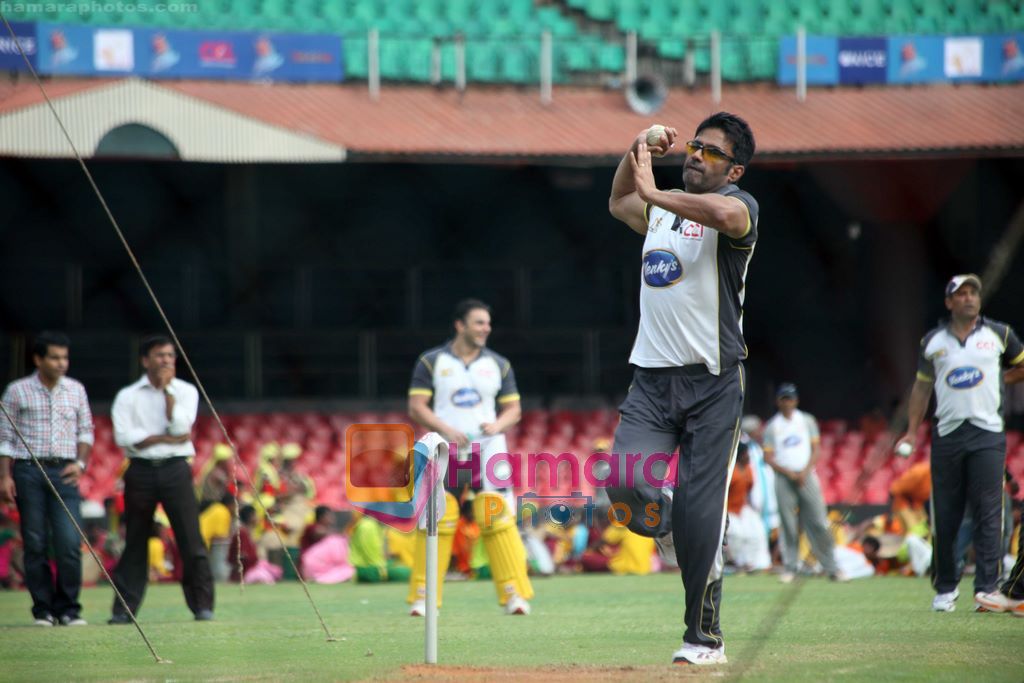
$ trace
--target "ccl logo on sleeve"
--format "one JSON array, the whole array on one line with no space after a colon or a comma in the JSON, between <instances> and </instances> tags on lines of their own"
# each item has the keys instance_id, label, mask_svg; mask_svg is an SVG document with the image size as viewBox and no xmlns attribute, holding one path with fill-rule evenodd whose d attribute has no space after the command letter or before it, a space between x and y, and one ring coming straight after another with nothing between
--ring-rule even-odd
<instances>
[{"instance_id":1,"label":"ccl logo on sleeve","mask_svg":"<svg viewBox=\"0 0 1024 683\"><path fill-rule=\"evenodd\" d=\"M946 377L946 382L949 387L960 390L972 388L981 384L984 378L983 372L978 368L971 366L966 366L953 369Z\"/></svg>"}]
</instances>

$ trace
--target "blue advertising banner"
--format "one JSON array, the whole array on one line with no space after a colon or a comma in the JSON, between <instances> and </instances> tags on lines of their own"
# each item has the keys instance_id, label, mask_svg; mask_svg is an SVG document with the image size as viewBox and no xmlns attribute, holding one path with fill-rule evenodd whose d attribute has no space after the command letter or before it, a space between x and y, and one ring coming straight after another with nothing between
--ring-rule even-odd
<instances>
[{"instance_id":1,"label":"blue advertising banner","mask_svg":"<svg viewBox=\"0 0 1024 683\"><path fill-rule=\"evenodd\" d=\"M37 68L43 74L95 74L93 66L93 46L92 41L93 29L89 27L43 23L38 23L37 28Z\"/></svg>"},{"instance_id":2,"label":"blue advertising banner","mask_svg":"<svg viewBox=\"0 0 1024 683\"><path fill-rule=\"evenodd\" d=\"M99 75L129 73L151 78L178 78L339 82L343 75L341 38L331 35L283 34L234 32L206 32L150 29L102 28L41 23L38 27L39 65L41 72L52 74Z\"/></svg>"},{"instance_id":3,"label":"blue advertising banner","mask_svg":"<svg viewBox=\"0 0 1024 683\"><path fill-rule=\"evenodd\" d=\"M944 36L894 36L889 38L887 75L889 83L915 83L932 82L945 80L944 71Z\"/></svg>"},{"instance_id":4,"label":"blue advertising banner","mask_svg":"<svg viewBox=\"0 0 1024 683\"><path fill-rule=\"evenodd\" d=\"M887 40L883 37L873 37L871 38L840 38L838 42L838 60L839 82L843 84L857 84L882 83L886 82L888 57L887 50Z\"/></svg>"},{"instance_id":5,"label":"blue advertising banner","mask_svg":"<svg viewBox=\"0 0 1024 683\"><path fill-rule=\"evenodd\" d=\"M835 85L839 79L837 56L837 39L832 37L814 36L807 36L806 41L807 69L807 85ZM780 40L779 63L777 82L781 85L792 85L796 83L796 69L797 45L795 36L785 36Z\"/></svg>"},{"instance_id":6,"label":"blue advertising banner","mask_svg":"<svg viewBox=\"0 0 1024 683\"><path fill-rule=\"evenodd\" d=\"M220 32L168 31L142 29L136 31L136 73L153 78L191 78L243 80L264 79L287 81L340 81L343 77L341 40L338 36L320 35Z\"/></svg>"},{"instance_id":7,"label":"blue advertising banner","mask_svg":"<svg viewBox=\"0 0 1024 683\"><path fill-rule=\"evenodd\" d=\"M1024 33L986 36L983 45L983 75L985 81L1017 81L1024 80Z\"/></svg>"},{"instance_id":8,"label":"blue advertising banner","mask_svg":"<svg viewBox=\"0 0 1024 683\"><path fill-rule=\"evenodd\" d=\"M37 41L35 24L30 22L10 22L11 27L18 41L17 44L4 27L0 25L0 69L7 70L28 70L18 46L18 42L34 68L37 64Z\"/></svg>"}]
</instances>

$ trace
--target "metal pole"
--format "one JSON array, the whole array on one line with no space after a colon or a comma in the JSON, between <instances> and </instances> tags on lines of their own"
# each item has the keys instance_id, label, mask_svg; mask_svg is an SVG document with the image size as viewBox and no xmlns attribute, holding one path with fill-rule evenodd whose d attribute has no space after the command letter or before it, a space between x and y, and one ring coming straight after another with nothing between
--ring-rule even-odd
<instances>
[{"instance_id":1,"label":"metal pole","mask_svg":"<svg viewBox=\"0 0 1024 683\"><path fill-rule=\"evenodd\" d=\"M548 30L544 30L541 36L540 69L540 95L542 104L547 105L551 104L552 98L553 65L552 42L552 33Z\"/></svg>"},{"instance_id":2,"label":"metal pole","mask_svg":"<svg viewBox=\"0 0 1024 683\"><path fill-rule=\"evenodd\" d=\"M425 631L425 662L429 664L437 664L437 623L438 619L437 598L438 574L438 530L436 486L444 483L435 481L432 468L436 467L436 454L432 454L428 461L424 481L426 485L426 511L427 531L426 542Z\"/></svg>"},{"instance_id":3,"label":"metal pole","mask_svg":"<svg viewBox=\"0 0 1024 683\"><path fill-rule=\"evenodd\" d=\"M637 77L637 56L638 46L637 35L635 31L629 31L626 35L626 68L625 79L627 86L635 82Z\"/></svg>"},{"instance_id":4,"label":"metal pole","mask_svg":"<svg viewBox=\"0 0 1024 683\"><path fill-rule=\"evenodd\" d=\"M718 104L721 100L721 80L722 76L721 71L721 37L718 30L713 30L710 35L711 65L711 78L712 98L714 103Z\"/></svg>"},{"instance_id":5,"label":"metal pole","mask_svg":"<svg viewBox=\"0 0 1024 683\"><path fill-rule=\"evenodd\" d=\"M371 100L378 101L380 96L380 76L379 53L379 32L377 28L371 28L368 33L368 40L367 44L368 56L368 87Z\"/></svg>"},{"instance_id":6,"label":"metal pole","mask_svg":"<svg viewBox=\"0 0 1024 683\"><path fill-rule=\"evenodd\" d=\"M440 39L435 38L432 45L431 56L431 84L436 86L440 84L442 79L442 67L441 44Z\"/></svg>"},{"instance_id":7,"label":"metal pole","mask_svg":"<svg viewBox=\"0 0 1024 683\"><path fill-rule=\"evenodd\" d=\"M693 40L688 40L686 43L686 48L683 65L683 72L684 82L687 86L692 88L696 82L695 54L696 48Z\"/></svg>"},{"instance_id":8,"label":"metal pole","mask_svg":"<svg viewBox=\"0 0 1024 683\"><path fill-rule=\"evenodd\" d=\"M456 83L456 88L460 93L465 91L466 87L466 72L465 49L465 41L464 37L460 32L455 39L455 60L456 71L455 75Z\"/></svg>"},{"instance_id":9,"label":"metal pole","mask_svg":"<svg viewBox=\"0 0 1024 683\"><path fill-rule=\"evenodd\" d=\"M806 29L802 26L797 27L797 52L796 75L796 87L797 99L802 102L806 100L807 90L807 66L806 43Z\"/></svg>"}]
</instances>

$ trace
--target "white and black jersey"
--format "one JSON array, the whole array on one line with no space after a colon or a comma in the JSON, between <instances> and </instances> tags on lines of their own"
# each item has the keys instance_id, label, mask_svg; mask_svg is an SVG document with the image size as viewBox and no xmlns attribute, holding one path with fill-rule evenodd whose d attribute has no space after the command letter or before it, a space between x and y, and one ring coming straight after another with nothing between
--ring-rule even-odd
<instances>
[{"instance_id":1,"label":"white and black jersey","mask_svg":"<svg viewBox=\"0 0 1024 683\"><path fill-rule=\"evenodd\" d=\"M453 353L450 342L444 345L424 352L418 360L414 369L408 395L422 395L432 397L432 409L442 420L471 437L479 436L481 424L493 422L497 416L497 405L520 400L511 364L507 359L485 347L476 359L467 365Z\"/></svg>"},{"instance_id":2,"label":"white and black jersey","mask_svg":"<svg viewBox=\"0 0 1024 683\"><path fill-rule=\"evenodd\" d=\"M946 323L933 329L922 338L917 373L918 380L934 383L937 404L936 415L938 434L945 437L967 421L979 428L992 432L1003 432L1004 426L1001 410L1003 367L1024 363L1024 345L1009 325L979 316L978 323L962 343Z\"/></svg>"},{"instance_id":3,"label":"white and black jersey","mask_svg":"<svg viewBox=\"0 0 1024 683\"><path fill-rule=\"evenodd\" d=\"M661 368L703 364L714 375L746 358L747 352L742 333L742 310L746 274L757 237L758 204L752 196L730 183L717 192L741 202L748 211L748 230L742 237L733 239L715 229L678 216L658 207L648 205L645 213L648 220L648 232L644 243L641 270L640 319L638 332L630 358L630 363L641 368Z\"/></svg>"}]
</instances>

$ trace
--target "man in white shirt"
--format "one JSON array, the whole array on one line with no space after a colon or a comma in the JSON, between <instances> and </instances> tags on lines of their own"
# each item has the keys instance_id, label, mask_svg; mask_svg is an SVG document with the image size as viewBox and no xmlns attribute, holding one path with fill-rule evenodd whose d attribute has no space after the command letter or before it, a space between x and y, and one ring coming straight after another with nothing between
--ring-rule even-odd
<instances>
[{"instance_id":1,"label":"man in white shirt","mask_svg":"<svg viewBox=\"0 0 1024 683\"><path fill-rule=\"evenodd\" d=\"M932 583L937 595L932 599L934 611L954 612L960 576L954 545L968 501L974 513L974 544L976 557L975 602L976 611L997 611L1007 595L995 591L1001 571L1002 498L1006 440L1001 408L1003 386L1024 380L1024 346L1009 325L980 316L982 280L972 273L954 276L945 288L945 304L951 319L928 332L922 340L917 373L910 397L908 431L898 442L914 448L919 427L925 416L933 389L937 398L931 455L933 548ZM1013 368L1004 374L1003 367Z\"/></svg>"},{"instance_id":2,"label":"man in white shirt","mask_svg":"<svg viewBox=\"0 0 1024 683\"><path fill-rule=\"evenodd\" d=\"M819 429L814 416L797 409L799 399L796 385L784 382L777 391L777 404L779 411L768 423L765 429L763 447L765 460L776 473L775 482L780 522L780 539L784 569L779 579L784 583L792 583L799 567L799 535L800 526L807 535L813 553L831 579L841 581L849 580L837 567L834 550L834 540L829 529L826 509L819 482L814 469L819 456Z\"/></svg>"},{"instance_id":3,"label":"man in white shirt","mask_svg":"<svg viewBox=\"0 0 1024 683\"><path fill-rule=\"evenodd\" d=\"M175 377L176 351L168 337L156 336L144 340L140 348L145 375L119 392L111 409L115 442L124 449L131 462L124 475L126 546L112 578L134 614L138 613L146 589L148 543L156 505L161 504L171 524L183 566L182 585L188 607L199 622L213 619L214 589L207 551L199 529L198 506L193 487L189 459L196 454L190 436L198 408L198 391L193 385ZM115 599L109 624L131 623L121 603Z\"/></svg>"}]
</instances>

